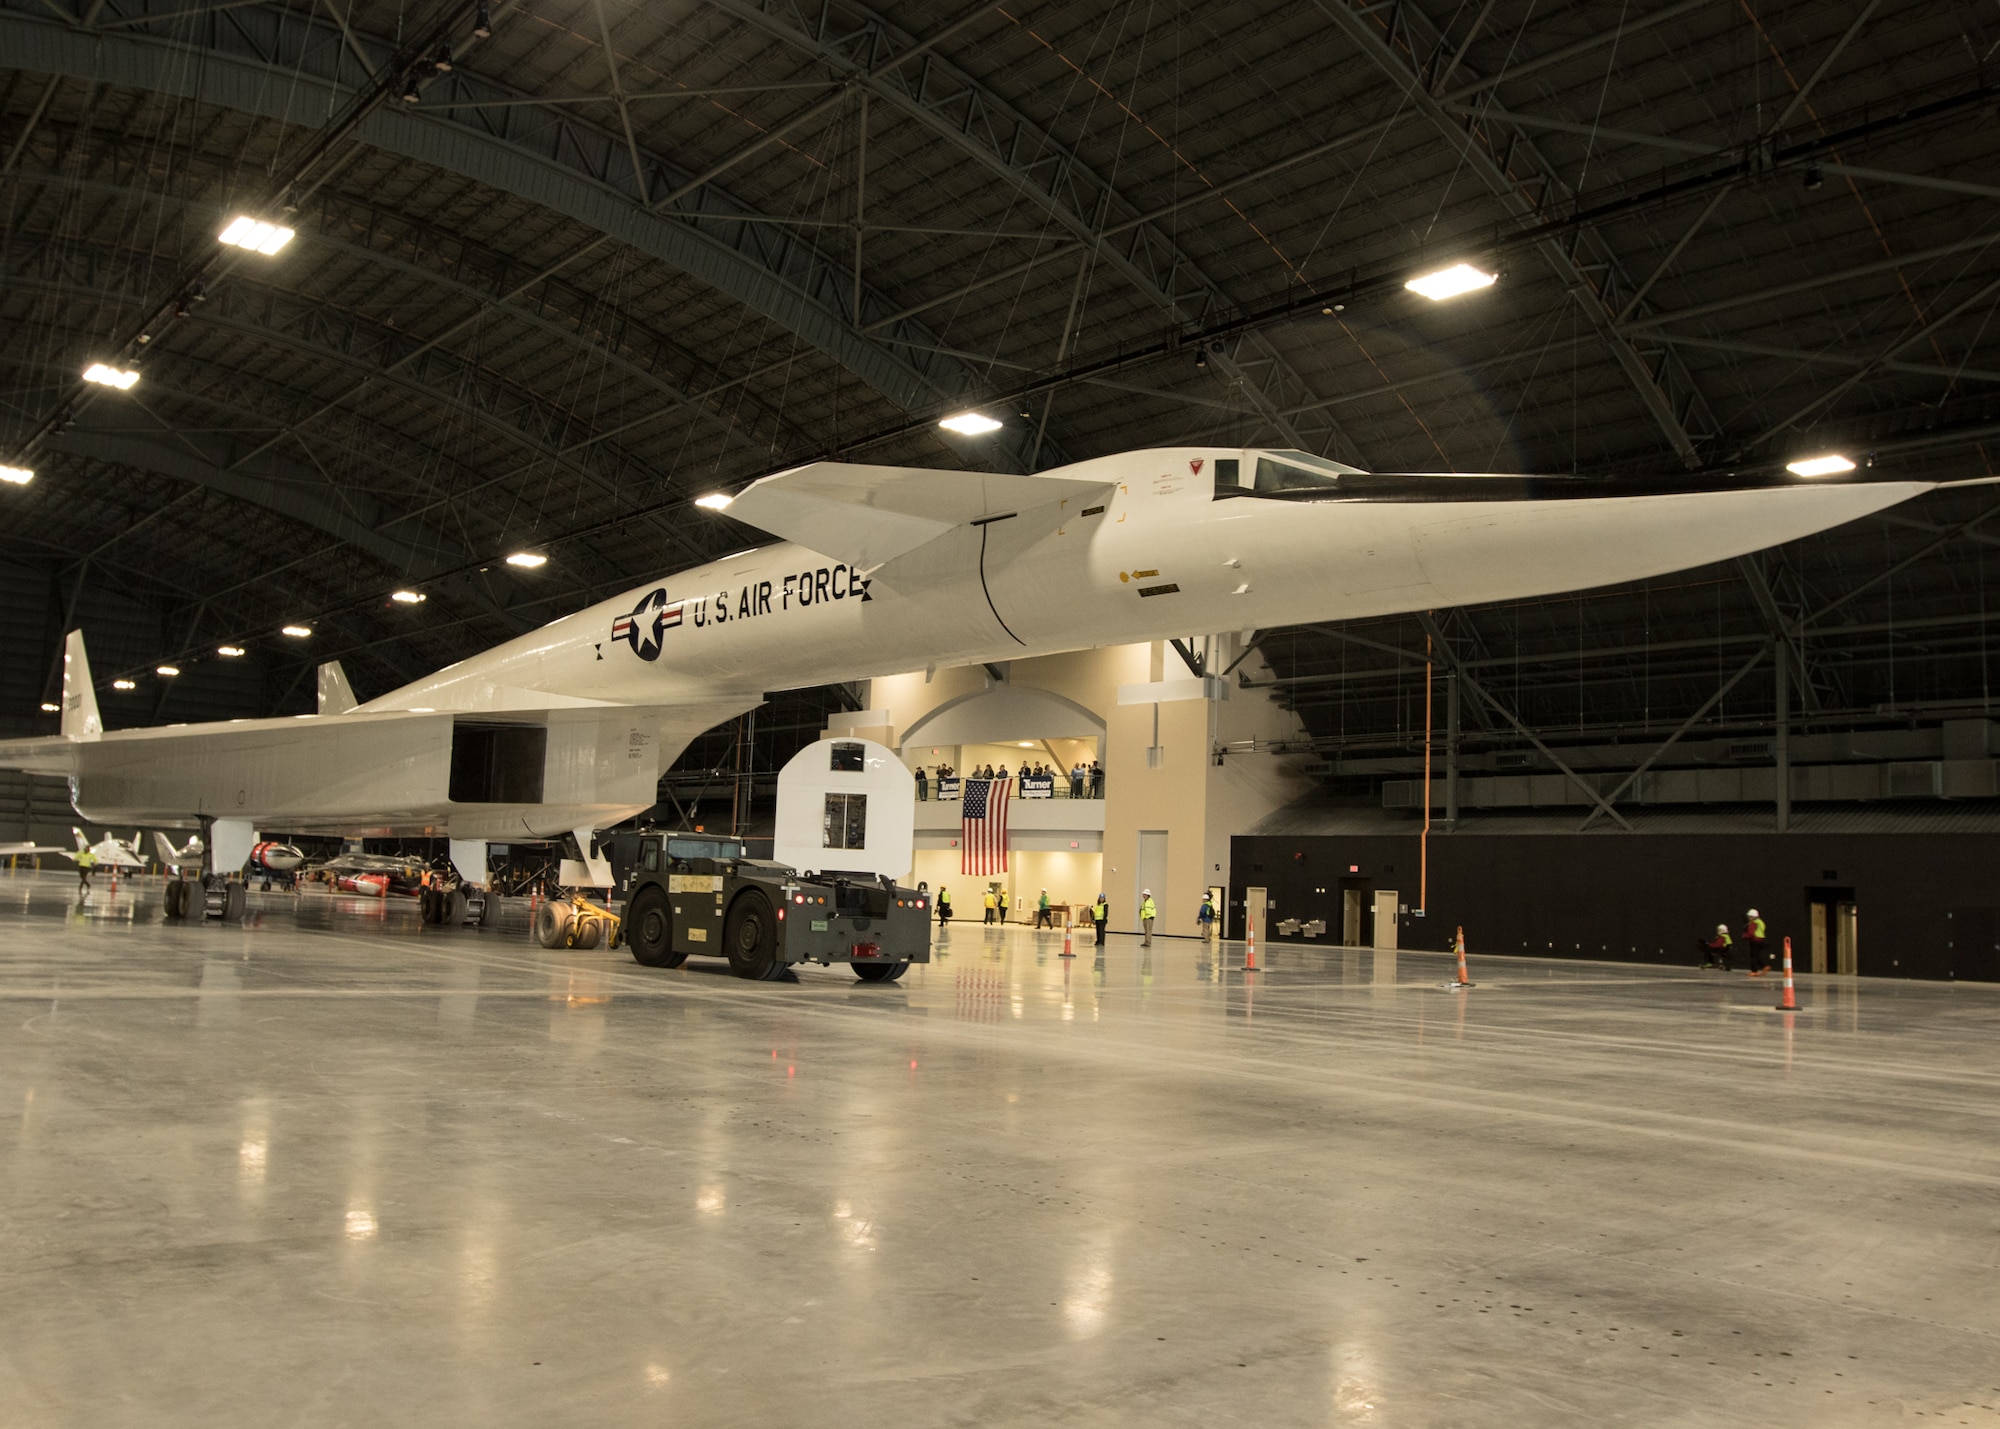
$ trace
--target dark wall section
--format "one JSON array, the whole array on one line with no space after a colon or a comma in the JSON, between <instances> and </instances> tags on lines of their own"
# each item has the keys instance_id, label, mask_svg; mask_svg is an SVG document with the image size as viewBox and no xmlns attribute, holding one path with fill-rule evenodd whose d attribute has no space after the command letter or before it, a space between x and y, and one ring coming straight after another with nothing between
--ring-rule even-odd
<instances>
[{"instance_id":1,"label":"dark wall section","mask_svg":"<svg viewBox=\"0 0 2000 1429\"><path fill-rule=\"evenodd\" d=\"M1751 906L1765 916L1774 953L1785 935L1794 938L1795 965L1806 968L1811 897L1837 888L1858 905L1858 972L1870 976L2000 981L2000 834L1486 836L1459 834L1430 839L1428 916L1401 920L1400 947L1443 951L1461 923L1473 957L1506 954L1684 964L1693 962L1696 937L1725 921L1737 935ZM1415 836L1240 836L1231 840L1230 936L1242 938L1245 888L1263 886L1274 904L1260 939L1340 944L1342 886L1396 890L1411 909L1418 904L1419 842ZM1287 938L1276 929L1282 919L1325 919L1328 932L1318 939Z\"/></svg>"}]
</instances>

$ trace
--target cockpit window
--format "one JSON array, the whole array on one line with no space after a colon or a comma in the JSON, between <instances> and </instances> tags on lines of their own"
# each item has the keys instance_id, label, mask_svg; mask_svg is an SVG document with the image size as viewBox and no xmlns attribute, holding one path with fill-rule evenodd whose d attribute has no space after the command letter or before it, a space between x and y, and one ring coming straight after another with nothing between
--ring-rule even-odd
<instances>
[{"instance_id":1,"label":"cockpit window","mask_svg":"<svg viewBox=\"0 0 2000 1429\"><path fill-rule=\"evenodd\" d=\"M1299 464L1266 456L1258 456L1256 463L1254 490L1258 495L1307 490L1338 491L1341 472L1315 470Z\"/></svg>"},{"instance_id":2,"label":"cockpit window","mask_svg":"<svg viewBox=\"0 0 2000 1429\"><path fill-rule=\"evenodd\" d=\"M1364 470L1296 449L1277 449L1268 455L1311 469L1337 475L1358 475L1367 474Z\"/></svg>"}]
</instances>

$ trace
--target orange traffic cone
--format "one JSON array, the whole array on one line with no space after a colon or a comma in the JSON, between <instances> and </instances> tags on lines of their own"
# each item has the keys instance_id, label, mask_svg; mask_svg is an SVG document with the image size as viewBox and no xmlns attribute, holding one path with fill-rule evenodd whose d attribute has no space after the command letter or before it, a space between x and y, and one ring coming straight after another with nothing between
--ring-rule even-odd
<instances>
[{"instance_id":1,"label":"orange traffic cone","mask_svg":"<svg viewBox=\"0 0 2000 1429\"><path fill-rule=\"evenodd\" d=\"M1476 986L1468 977L1466 958L1465 940L1462 925L1456 929L1455 940L1456 961L1456 981L1448 985L1455 990Z\"/></svg>"},{"instance_id":2,"label":"orange traffic cone","mask_svg":"<svg viewBox=\"0 0 2000 1429\"><path fill-rule=\"evenodd\" d=\"M1072 927L1066 916L1063 927L1064 935L1063 949L1060 956L1064 958L1074 958L1072 939Z\"/></svg>"},{"instance_id":3,"label":"orange traffic cone","mask_svg":"<svg viewBox=\"0 0 2000 1429\"><path fill-rule=\"evenodd\" d=\"M1795 997L1793 973L1791 939L1787 936L1783 941L1783 989L1782 1000L1776 1009L1783 1011L1797 1011L1798 1007Z\"/></svg>"},{"instance_id":4,"label":"orange traffic cone","mask_svg":"<svg viewBox=\"0 0 2000 1429\"><path fill-rule=\"evenodd\" d=\"M1260 971L1256 962L1256 932L1254 918L1246 912L1246 959L1243 971L1252 973Z\"/></svg>"}]
</instances>

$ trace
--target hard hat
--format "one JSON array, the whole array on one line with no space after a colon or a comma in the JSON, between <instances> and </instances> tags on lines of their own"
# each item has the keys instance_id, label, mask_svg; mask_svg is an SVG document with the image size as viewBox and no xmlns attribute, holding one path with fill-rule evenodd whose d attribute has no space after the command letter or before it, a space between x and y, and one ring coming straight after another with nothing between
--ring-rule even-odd
<instances>
[{"instance_id":1,"label":"hard hat","mask_svg":"<svg viewBox=\"0 0 2000 1429\"><path fill-rule=\"evenodd\" d=\"M1727 933L1727 924L1717 924L1717 933Z\"/></svg>"},{"instance_id":2,"label":"hard hat","mask_svg":"<svg viewBox=\"0 0 2000 1429\"><path fill-rule=\"evenodd\" d=\"M1747 917L1754 919L1760 916L1757 909L1752 908L1748 910Z\"/></svg>"},{"instance_id":3,"label":"hard hat","mask_svg":"<svg viewBox=\"0 0 2000 1429\"><path fill-rule=\"evenodd\" d=\"M1142 889L1142 896L1150 896L1150 889Z\"/></svg>"}]
</instances>

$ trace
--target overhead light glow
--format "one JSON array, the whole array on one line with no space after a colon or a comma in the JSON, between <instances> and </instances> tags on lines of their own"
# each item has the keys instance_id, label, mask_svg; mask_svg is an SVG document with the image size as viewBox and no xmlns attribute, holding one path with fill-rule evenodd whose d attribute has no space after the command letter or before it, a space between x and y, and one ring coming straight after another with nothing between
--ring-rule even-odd
<instances>
[{"instance_id":1,"label":"overhead light glow","mask_svg":"<svg viewBox=\"0 0 2000 1429\"><path fill-rule=\"evenodd\" d=\"M16 484L24 485L31 481L36 473L31 469L8 465L0 465L0 481Z\"/></svg>"},{"instance_id":2,"label":"overhead light glow","mask_svg":"<svg viewBox=\"0 0 2000 1429\"><path fill-rule=\"evenodd\" d=\"M1787 464L1787 470L1797 475L1811 477L1837 474L1855 470L1855 462L1836 452L1818 456L1796 460Z\"/></svg>"},{"instance_id":3,"label":"overhead light glow","mask_svg":"<svg viewBox=\"0 0 2000 1429\"><path fill-rule=\"evenodd\" d=\"M312 628L302 625L293 624L282 627L281 633L286 636L294 638L309 638L313 633Z\"/></svg>"},{"instance_id":4,"label":"overhead light glow","mask_svg":"<svg viewBox=\"0 0 2000 1429\"><path fill-rule=\"evenodd\" d=\"M42 712L47 713L58 713L60 709L59 705L51 702L43 702L40 707Z\"/></svg>"},{"instance_id":5,"label":"overhead light glow","mask_svg":"<svg viewBox=\"0 0 2000 1429\"><path fill-rule=\"evenodd\" d=\"M999 430L1003 424L981 413L968 411L954 414L941 420L938 424L941 428L966 436L980 436Z\"/></svg>"},{"instance_id":6,"label":"overhead light glow","mask_svg":"<svg viewBox=\"0 0 2000 1429\"><path fill-rule=\"evenodd\" d=\"M129 679L115 679L112 683L114 690L129 691L136 689L136 683Z\"/></svg>"},{"instance_id":7,"label":"overhead light glow","mask_svg":"<svg viewBox=\"0 0 2000 1429\"><path fill-rule=\"evenodd\" d=\"M92 363L82 374L85 380L98 384L113 387L121 391L128 390L138 382L140 374L135 370L126 370L114 368L102 363Z\"/></svg>"},{"instance_id":8,"label":"overhead light glow","mask_svg":"<svg viewBox=\"0 0 2000 1429\"><path fill-rule=\"evenodd\" d=\"M1496 280L1497 274L1485 272L1467 263L1458 263L1446 268L1421 275L1406 282L1406 288L1434 301L1440 301L1491 286Z\"/></svg>"},{"instance_id":9,"label":"overhead light glow","mask_svg":"<svg viewBox=\"0 0 2000 1429\"><path fill-rule=\"evenodd\" d=\"M699 507L712 510L724 510L733 502L733 497L723 493L709 493L696 499L694 504Z\"/></svg>"},{"instance_id":10,"label":"overhead light glow","mask_svg":"<svg viewBox=\"0 0 2000 1429\"><path fill-rule=\"evenodd\" d=\"M221 243L253 251L268 256L276 253L295 237L295 231L291 228L265 222L243 215L234 218L217 237Z\"/></svg>"},{"instance_id":11,"label":"overhead light glow","mask_svg":"<svg viewBox=\"0 0 2000 1429\"><path fill-rule=\"evenodd\" d=\"M395 602L411 605L419 604L428 599L426 594L405 589L393 592L391 598Z\"/></svg>"},{"instance_id":12,"label":"overhead light glow","mask_svg":"<svg viewBox=\"0 0 2000 1429\"><path fill-rule=\"evenodd\" d=\"M156 674L165 677L171 677L178 676L181 672L178 666L167 664L163 664L156 667Z\"/></svg>"},{"instance_id":13,"label":"overhead light glow","mask_svg":"<svg viewBox=\"0 0 2000 1429\"><path fill-rule=\"evenodd\" d=\"M223 645L218 647L217 654L222 657L229 658L236 658L244 656L246 652L243 647L231 645Z\"/></svg>"},{"instance_id":14,"label":"overhead light glow","mask_svg":"<svg viewBox=\"0 0 2000 1429\"><path fill-rule=\"evenodd\" d=\"M506 557L506 563L512 566L528 569L538 568L546 564L548 558L543 554L528 552L516 552Z\"/></svg>"}]
</instances>

